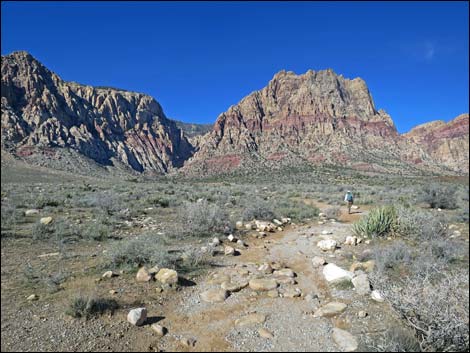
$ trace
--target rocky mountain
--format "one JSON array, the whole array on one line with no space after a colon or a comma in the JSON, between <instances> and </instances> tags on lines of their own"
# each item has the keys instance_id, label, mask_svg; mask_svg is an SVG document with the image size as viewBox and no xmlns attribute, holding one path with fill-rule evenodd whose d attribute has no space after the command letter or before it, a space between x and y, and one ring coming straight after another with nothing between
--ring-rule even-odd
<instances>
[{"instance_id":1,"label":"rocky mountain","mask_svg":"<svg viewBox=\"0 0 470 353\"><path fill-rule=\"evenodd\" d=\"M366 171L417 173L424 171L462 171L448 158L444 164L435 154L431 153L429 145L400 135L397 131L391 118L385 111L376 109L370 93L364 81L359 78L349 80L329 69L317 72L310 70L301 76L290 72L282 71L276 74L266 87L247 96L218 117L213 130L202 138L199 151L185 165L184 170L190 173L195 172L214 173L239 169L244 167L281 168L288 166L323 165L345 166ZM451 155L460 158L465 154L462 150ZM466 134L462 131L462 139L466 139L468 146L468 128ZM461 149L462 145L455 143L448 147ZM468 151L467 153L467 174L468 172ZM445 133L438 136L445 138Z\"/></svg>"},{"instance_id":2,"label":"rocky mountain","mask_svg":"<svg viewBox=\"0 0 470 353\"><path fill-rule=\"evenodd\" d=\"M174 168L180 167L192 154L194 149L175 122L166 118L161 106L151 97L144 94L104 87L100 88L65 81L45 67L27 52L15 52L6 56L2 56L1 71L1 105L2 149L20 157L31 158L38 154L53 161L61 157L61 148L74 150L102 165L124 165L138 172L147 171L165 173Z\"/></svg>"},{"instance_id":3,"label":"rocky mountain","mask_svg":"<svg viewBox=\"0 0 470 353\"><path fill-rule=\"evenodd\" d=\"M403 135L405 139L419 146L438 164L448 167L453 170L468 174L469 168L469 114L462 114L446 124L444 121L435 121L420 125L414 128L409 132Z\"/></svg>"},{"instance_id":4,"label":"rocky mountain","mask_svg":"<svg viewBox=\"0 0 470 353\"><path fill-rule=\"evenodd\" d=\"M177 170L189 174L226 173L237 170L246 171L311 167L315 166L346 167L358 170L386 173L419 174L425 172L468 174L469 161L468 113L448 123L434 122L419 126L403 136L398 133L391 118L385 111L377 109L365 82L361 78L348 79L329 70L315 71L310 70L301 75L283 71L277 73L264 89L253 92L219 116L213 126L178 122L167 118L158 102L148 95L107 87L94 87L65 81L48 69L26 52L17 52L2 57L1 104L2 150L34 164L77 172L83 169L92 170L95 166L85 167L91 163L101 166L113 166L112 170L166 173Z\"/></svg>"}]
</instances>

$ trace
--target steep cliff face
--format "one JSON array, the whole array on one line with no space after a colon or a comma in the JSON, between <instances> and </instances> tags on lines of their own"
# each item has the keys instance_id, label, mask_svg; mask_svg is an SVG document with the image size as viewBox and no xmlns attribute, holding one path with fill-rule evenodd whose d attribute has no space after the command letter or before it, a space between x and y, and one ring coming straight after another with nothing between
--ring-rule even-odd
<instances>
[{"instance_id":1,"label":"steep cliff face","mask_svg":"<svg viewBox=\"0 0 470 353\"><path fill-rule=\"evenodd\" d=\"M451 121L447 123L440 121L435 121L414 127L409 133L402 135L406 140L421 147L432 159L436 163L453 170L468 174L469 168L469 114L462 114Z\"/></svg>"},{"instance_id":2,"label":"steep cliff face","mask_svg":"<svg viewBox=\"0 0 470 353\"><path fill-rule=\"evenodd\" d=\"M315 72L310 70L302 75L282 71L276 74L266 87L251 94L219 116L212 132L203 137L200 143L200 149L186 165L185 170L222 171L238 168L251 163L272 166L282 164L319 164L348 165L354 168L381 171L400 168L415 169L415 165L402 160L402 146L399 135L390 116L382 110L377 110L365 82L359 78L350 80L329 70Z\"/></svg>"},{"instance_id":3,"label":"steep cliff face","mask_svg":"<svg viewBox=\"0 0 470 353\"><path fill-rule=\"evenodd\" d=\"M181 166L193 153L193 147L173 121L166 118L160 105L151 97L143 94L108 88L97 88L64 81L54 73L50 71L26 52L16 52L6 56L2 56L1 105L2 148L18 155L26 155L34 152L34 147L64 147L73 149L103 165L111 165L116 161L140 172L149 171L163 173L173 168Z\"/></svg>"}]
</instances>

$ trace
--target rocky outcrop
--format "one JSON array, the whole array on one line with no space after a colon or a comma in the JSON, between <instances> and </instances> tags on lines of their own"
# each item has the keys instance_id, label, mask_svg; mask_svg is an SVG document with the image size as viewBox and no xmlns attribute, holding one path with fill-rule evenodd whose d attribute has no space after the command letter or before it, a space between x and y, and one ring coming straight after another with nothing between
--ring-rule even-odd
<instances>
[{"instance_id":1,"label":"rocky outcrop","mask_svg":"<svg viewBox=\"0 0 470 353\"><path fill-rule=\"evenodd\" d=\"M266 87L249 95L220 115L210 133L201 138L199 151L188 161L183 169L188 172L221 173L246 167L279 168L286 166L313 165L324 165L347 166L360 170L384 172L418 173L424 171L439 171L443 170L426 150L398 133L390 116L384 110L377 110L365 82L361 78L347 79L329 69L317 72L310 70L301 76L290 72L282 71L276 74Z\"/></svg>"},{"instance_id":2,"label":"rocky outcrop","mask_svg":"<svg viewBox=\"0 0 470 353\"><path fill-rule=\"evenodd\" d=\"M52 148L61 147L70 148L103 165L111 165L116 162L121 163L139 172L148 171L163 173L180 166L193 152L193 147L173 121L166 118L160 105L150 96L143 94L110 88L98 88L65 81L48 69L26 52L16 52L6 56L2 56L1 105L2 148L12 152L19 156L35 153L37 147Z\"/></svg>"},{"instance_id":3,"label":"rocky outcrop","mask_svg":"<svg viewBox=\"0 0 470 353\"><path fill-rule=\"evenodd\" d=\"M419 145L435 162L447 167L452 170L463 172L468 174L469 168L469 114L462 114L446 124L444 121L435 121L414 127L409 133L402 136L410 142Z\"/></svg>"}]
</instances>

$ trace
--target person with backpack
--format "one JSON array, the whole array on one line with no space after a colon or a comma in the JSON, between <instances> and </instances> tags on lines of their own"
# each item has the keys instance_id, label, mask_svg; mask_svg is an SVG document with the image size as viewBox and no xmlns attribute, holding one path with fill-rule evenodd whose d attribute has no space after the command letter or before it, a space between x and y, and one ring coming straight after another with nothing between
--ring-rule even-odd
<instances>
[{"instance_id":1,"label":"person with backpack","mask_svg":"<svg viewBox=\"0 0 470 353\"><path fill-rule=\"evenodd\" d=\"M351 214L351 208L353 204L353 196L350 190L348 190L345 196L344 201L348 203L348 214Z\"/></svg>"}]
</instances>

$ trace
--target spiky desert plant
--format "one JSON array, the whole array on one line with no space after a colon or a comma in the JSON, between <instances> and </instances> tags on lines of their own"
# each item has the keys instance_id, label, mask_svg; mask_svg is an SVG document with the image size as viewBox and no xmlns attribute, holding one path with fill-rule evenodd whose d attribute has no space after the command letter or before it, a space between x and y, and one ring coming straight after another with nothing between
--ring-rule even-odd
<instances>
[{"instance_id":1,"label":"spiky desert plant","mask_svg":"<svg viewBox=\"0 0 470 353\"><path fill-rule=\"evenodd\" d=\"M391 206L383 206L371 210L369 214L361 219L352 226L352 229L355 235L359 236L376 237L380 237L385 236L392 232L396 226L397 220L397 216L395 207Z\"/></svg>"}]
</instances>

